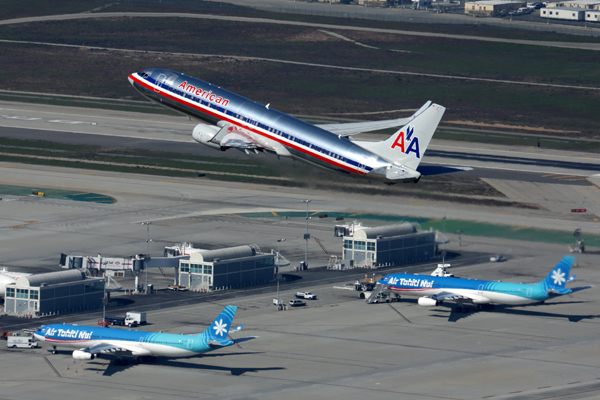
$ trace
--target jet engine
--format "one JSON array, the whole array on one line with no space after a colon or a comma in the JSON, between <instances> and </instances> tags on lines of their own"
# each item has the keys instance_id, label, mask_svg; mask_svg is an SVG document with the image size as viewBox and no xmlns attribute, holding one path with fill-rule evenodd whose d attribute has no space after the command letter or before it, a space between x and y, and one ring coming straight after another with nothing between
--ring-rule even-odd
<instances>
[{"instance_id":1,"label":"jet engine","mask_svg":"<svg viewBox=\"0 0 600 400\"><path fill-rule=\"evenodd\" d=\"M218 126L209 125L205 124L198 124L193 130L192 137L195 141L213 148L220 149L220 145L211 141L222 128Z\"/></svg>"},{"instance_id":2,"label":"jet engine","mask_svg":"<svg viewBox=\"0 0 600 400\"><path fill-rule=\"evenodd\" d=\"M7 275L0 273L0 297L4 297L5 295L5 288L7 284L11 284L16 282L16 279Z\"/></svg>"},{"instance_id":3,"label":"jet engine","mask_svg":"<svg viewBox=\"0 0 600 400\"><path fill-rule=\"evenodd\" d=\"M76 350L72 353L72 357L77 360L93 360L95 357L95 355L85 351L80 350Z\"/></svg>"},{"instance_id":4,"label":"jet engine","mask_svg":"<svg viewBox=\"0 0 600 400\"><path fill-rule=\"evenodd\" d=\"M430 307L437 306L441 303L440 302L431 298L427 297L420 297L418 300L418 305L426 307Z\"/></svg>"}]
</instances>

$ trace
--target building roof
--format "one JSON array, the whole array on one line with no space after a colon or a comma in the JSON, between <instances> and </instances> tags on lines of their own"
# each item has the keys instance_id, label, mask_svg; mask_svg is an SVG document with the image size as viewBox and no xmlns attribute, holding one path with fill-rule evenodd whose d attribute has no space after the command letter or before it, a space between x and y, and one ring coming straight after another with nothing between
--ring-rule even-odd
<instances>
[{"instance_id":1,"label":"building roof","mask_svg":"<svg viewBox=\"0 0 600 400\"><path fill-rule=\"evenodd\" d=\"M575 7L554 7L549 10L554 11L567 11L578 12L582 12L593 11L591 10L587 10L583 8Z\"/></svg>"},{"instance_id":2,"label":"building roof","mask_svg":"<svg viewBox=\"0 0 600 400\"><path fill-rule=\"evenodd\" d=\"M246 245L213 250L203 250L199 252L191 254L190 258L190 262L213 262L217 259L222 260L233 259L253 256L260 252L260 248L255 244L253 245Z\"/></svg>"},{"instance_id":3,"label":"building roof","mask_svg":"<svg viewBox=\"0 0 600 400\"><path fill-rule=\"evenodd\" d=\"M382 226L374 228L358 228L354 234L354 239L374 239L379 236L384 237L389 237L406 235L418 232L416 226L410 223L402 223L404 224L394 225Z\"/></svg>"},{"instance_id":4,"label":"building roof","mask_svg":"<svg viewBox=\"0 0 600 400\"><path fill-rule=\"evenodd\" d=\"M85 280L86 278L85 273L80 270L73 270L53 272L33 275L18 278L16 282L16 286L24 287L27 286L39 286L42 284L57 284Z\"/></svg>"},{"instance_id":5,"label":"building roof","mask_svg":"<svg viewBox=\"0 0 600 400\"><path fill-rule=\"evenodd\" d=\"M526 0L522 1L510 0L484 0L480 1L468 2L464 4L488 5L495 5L514 4L526 4Z\"/></svg>"}]
</instances>

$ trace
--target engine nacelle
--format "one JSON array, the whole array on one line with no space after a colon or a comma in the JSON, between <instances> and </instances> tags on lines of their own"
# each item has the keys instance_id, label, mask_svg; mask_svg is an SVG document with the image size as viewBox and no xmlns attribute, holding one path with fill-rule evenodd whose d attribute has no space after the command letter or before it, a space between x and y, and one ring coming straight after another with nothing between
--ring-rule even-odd
<instances>
[{"instance_id":1,"label":"engine nacelle","mask_svg":"<svg viewBox=\"0 0 600 400\"><path fill-rule=\"evenodd\" d=\"M85 351L80 350L76 350L72 353L72 357L77 360L93 360L95 357L95 355Z\"/></svg>"},{"instance_id":2,"label":"engine nacelle","mask_svg":"<svg viewBox=\"0 0 600 400\"><path fill-rule=\"evenodd\" d=\"M418 300L418 305L426 307L430 307L437 306L441 303L440 302L431 298L427 297L420 297Z\"/></svg>"},{"instance_id":3,"label":"engine nacelle","mask_svg":"<svg viewBox=\"0 0 600 400\"><path fill-rule=\"evenodd\" d=\"M193 130L192 137L195 141L213 148L219 149L220 147L219 143L209 142L221 129L221 127L217 126L202 124L198 124Z\"/></svg>"}]
</instances>

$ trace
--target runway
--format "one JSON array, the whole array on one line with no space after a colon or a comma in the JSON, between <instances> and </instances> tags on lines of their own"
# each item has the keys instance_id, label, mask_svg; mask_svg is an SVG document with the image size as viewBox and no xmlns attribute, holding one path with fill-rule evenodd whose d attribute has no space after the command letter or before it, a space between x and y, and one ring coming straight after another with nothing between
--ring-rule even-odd
<instances>
[{"instance_id":1,"label":"runway","mask_svg":"<svg viewBox=\"0 0 600 400\"><path fill-rule=\"evenodd\" d=\"M227 158L245 158L244 153L232 151L221 152L199 145L191 139L191 132L198 122L183 116L179 117L104 110L29 104L0 101L0 137L31 140L43 140L75 144L87 144L108 147L162 150ZM561 151L542 148L531 148L438 140L434 138L422 164L476 167L476 172L460 173L470 177L529 180L547 182L541 175L554 174L574 175L585 177L593 175L600 171L600 156L594 153L574 152L565 153ZM371 140L380 140L379 135L363 135Z\"/></svg>"}]
</instances>

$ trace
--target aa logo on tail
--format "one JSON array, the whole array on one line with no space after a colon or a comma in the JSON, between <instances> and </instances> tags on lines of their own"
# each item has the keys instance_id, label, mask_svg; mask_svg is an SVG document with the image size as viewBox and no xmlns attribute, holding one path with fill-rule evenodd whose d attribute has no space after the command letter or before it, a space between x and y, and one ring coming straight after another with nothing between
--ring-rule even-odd
<instances>
[{"instance_id":1,"label":"aa logo on tail","mask_svg":"<svg viewBox=\"0 0 600 400\"><path fill-rule=\"evenodd\" d=\"M402 152L408 155L409 153L413 152L417 158L420 158L420 153L418 137L415 136L413 137L414 128L409 126L406 130L406 135L404 131L401 131L392 145L391 148L392 149L399 147ZM405 148L405 143L409 143L407 148Z\"/></svg>"}]
</instances>

